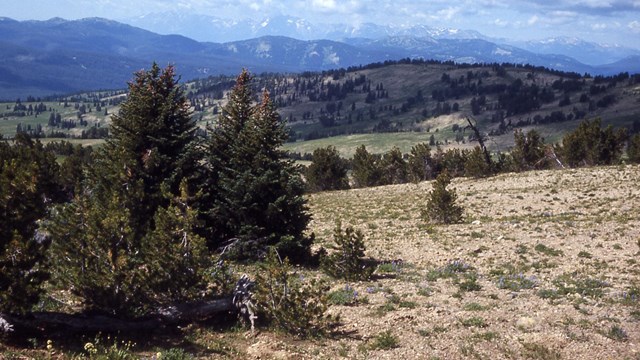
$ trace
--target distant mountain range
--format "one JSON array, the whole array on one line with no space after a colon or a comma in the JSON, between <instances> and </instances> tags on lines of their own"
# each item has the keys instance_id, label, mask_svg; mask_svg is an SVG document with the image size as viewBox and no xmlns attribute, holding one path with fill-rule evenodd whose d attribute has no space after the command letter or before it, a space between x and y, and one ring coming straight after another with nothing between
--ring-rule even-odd
<instances>
[{"instance_id":1,"label":"distant mountain range","mask_svg":"<svg viewBox=\"0 0 640 360\"><path fill-rule=\"evenodd\" d=\"M342 41L330 40L300 40L283 36L263 36L246 40L221 43L201 42L179 35L162 35L118 22L100 18L92 18L69 21L57 18L46 21L17 21L7 18L0 18L0 98L9 99L30 95L37 96L78 91L124 87L134 71L148 67L153 60L162 65L173 63L184 80L220 74L237 74L244 66L253 72L292 72L328 70L410 57L472 63L476 62L529 64L580 73L609 74L624 71L635 73L640 72L640 51L617 61L596 66L585 64L565 55L543 54L510 45L494 43L477 32L463 32L452 30L436 30L425 27L397 29L366 24L359 28L331 28L329 38L342 37ZM262 29L279 24L280 28L297 29L311 37L313 27L302 19L295 20L282 18L261 23ZM227 23L230 32L248 28ZM587 43L593 53L600 53L594 45ZM376 32L381 36L374 37L361 36ZM261 34L258 28L250 28L251 33Z\"/></svg>"},{"instance_id":2,"label":"distant mountain range","mask_svg":"<svg viewBox=\"0 0 640 360\"><path fill-rule=\"evenodd\" d=\"M425 25L409 26L401 26L379 25L371 23L364 23L357 26L345 24L317 24L301 18L288 16L278 16L261 19L230 20L207 15L187 13L178 11L153 13L147 15L125 19L123 22L161 34L181 34L199 41L212 42L229 42L265 36L282 36L305 40L325 39L339 41L349 38L367 38L376 39L391 36L402 36L468 39L478 38L488 40L493 40L476 31L451 29L437 29Z\"/></svg>"},{"instance_id":3,"label":"distant mountain range","mask_svg":"<svg viewBox=\"0 0 640 360\"><path fill-rule=\"evenodd\" d=\"M536 41L517 41L490 37L473 30L432 28L426 25L381 25L370 23L364 23L356 26L347 24L317 24L301 18L288 16L279 16L261 19L247 19L236 21L212 16L179 11L152 13L143 16L124 19L126 23L161 34L181 34L199 41L216 42L229 42L271 35L289 37L302 40L325 39L339 41L355 38L364 38L377 40L389 37L403 37L445 39L479 39L503 45L511 45L534 53L563 55L593 66L612 63L628 57L640 55L640 50L618 45L593 43L576 38L562 37L543 39Z\"/></svg>"}]
</instances>

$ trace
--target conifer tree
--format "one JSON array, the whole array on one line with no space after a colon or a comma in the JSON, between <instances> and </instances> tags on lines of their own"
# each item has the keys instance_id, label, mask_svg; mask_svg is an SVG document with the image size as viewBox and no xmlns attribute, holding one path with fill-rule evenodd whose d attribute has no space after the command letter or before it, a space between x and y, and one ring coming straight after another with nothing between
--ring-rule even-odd
<instances>
[{"instance_id":1,"label":"conifer tree","mask_svg":"<svg viewBox=\"0 0 640 360\"><path fill-rule=\"evenodd\" d=\"M511 153L513 161L514 170L519 171L534 169L543 169L548 167L549 163L545 157L545 147L544 140L536 130L533 129L525 134L520 130L514 131L514 140L515 144Z\"/></svg>"},{"instance_id":2,"label":"conifer tree","mask_svg":"<svg viewBox=\"0 0 640 360\"><path fill-rule=\"evenodd\" d=\"M630 162L636 163L640 163L640 134L635 134L635 135L631 137L628 143L627 152L628 157Z\"/></svg>"},{"instance_id":3,"label":"conifer tree","mask_svg":"<svg viewBox=\"0 0 640 360\"><path fill-rule=\"evenodd\" d=\"M41 292L41 284L47 277L45 266L45 253L48 242L38 231L38 221L46 215L48 203L56 198L58 191L57 179L58 169L55 159L51 153L46 152L41 144L33 141L25 134L16 134L13 147L4 141L0 141L0 312L19 313L27 312L37 300Z\"/></svg>"},{"instance_id":4,"label":"conifer tree","mask_svg":"<svg viewBox=\"0 0 640 360\"><path fill-rule=\"evenodd\" d=\"M315 149L312 155L312 162L307 169L306 173L307 187L312 191L340 190L349 188L347 173L348 168L345 160L341 158L336 148L332 146Z\"/></svg>"},{"instance_id":5,"label":"conifer tree","mask_svg":"<svg viewBox=\"0 0 640 360\"><path fill-rule=\"evenodd\" d=\"M408 175L410 180L415 183L431 179L435 170L431 156L431 151L430 146L426 143L420 143L415 145L411 148L407 164L408 170Z\"/></svg>"},{"instance_id":6,"label":"conifer tree","mask_svg":"<svg viewBox=\"0 0 640 360\"><path fill-rule=\"evenodd\" d=\"M487 177L487 176L491 175L492 170L490 165L485 161L484 154L479 146L475 146L474 149L467 153L466 154L466 158L464 162L465 174L467 176L477 178Z\"/></svg>"},{"instance_id":7,"label":"conifer tree","mask_svg":"<svg viewBox=\"0 0 640 360\"><path fill-rule=\"evenodd\" d=\"M351 161L353 183L355 188L376 186L380 184L382 180L382 170L379 163L379 157L367 151L365 145L362 145L357 148Z\"/></svg>"},{"instance_id":8,"label":"conifer tree","mask_svg":"<svg viewBox=\"0 0 640 360\"><path fill-rule=\"evenodd\" d=\"M395 146L385 154L382 159L382 165L384 176L384 184L401 184L407 182L407 165L399 148Z\"/></svg>"},{"instance_id":9,"label":"conifer tree","mask_svg":"<svg viewBox=\"0 0 640 360\"><path fill-rule=\"evenodd\" d=\"M601 129L601 123L599 118L591 121L585 120L572 132L564 136L562 140L562 151L564 159L571 166L576 166L585 165L589 166L596 165L607 165L615 163L620 160L627 138L626 129L619 129L615 131L610 125L606 129Z\"/></svg>"},{"instance_id":10,"label":"conifer tree","mask_svg":"<svg viewBox=\"0 0 640 360\"><path fill-rule=\"evenodd\" d=\"M289 136L267 91L263 93L261 102L254 106L252 102L251 77L247 71L243 71L239 76L219 119L207 143L208 170L214 172L208 179L207 193L202 197L212 199L202 203L208 226L209 248L216 249L235 239L229 254L239 259L256 259L262 255L267 246L275 246L282 255L295 262L303 262L309 260L311 239L303 234L310 219L303 195L304 188L299 170L291 160L286 160L281 147Z\"/></svg>"},{"instance_id":11,"label":"conifer tree","mask_svg":"<svg viewBox=\"0 0 640 360\"><path fill-rule=\"evenodd\" d=\"M448 190L447 187L450 183L451 179L447 170L440 173L433 184L433 189L429 194L426 207L422 214L423 218L428 221L438 224L450 224L460 222L462 219L463 208L456 204L457 196L455 189Z\"/></svg>"},{"instance_id":12,"label":"conifer tree","mask_svg":"<svg viewBox=\"0 0 640 360\"><path fill-rule=\"evenodd\" d=\"M154 63L151 70L139 72L129 86L129 94L118 115L114 116L112 127L113 134L104 147L97 152L95 163L88 175L84 190L77 193L71 204L61 208L54 214L49 228L53 239L51 255L55 278L58 284L69 287L89 308L119 315L142 315L152 307L169 301L188 300L204 288L203 275L209 259L203 256L204 240L193 232L195 215L190 205L189 186L194 160L195 129L183 91L178 84L172 66L162 70Z\"/></svg>"}]
</instances>

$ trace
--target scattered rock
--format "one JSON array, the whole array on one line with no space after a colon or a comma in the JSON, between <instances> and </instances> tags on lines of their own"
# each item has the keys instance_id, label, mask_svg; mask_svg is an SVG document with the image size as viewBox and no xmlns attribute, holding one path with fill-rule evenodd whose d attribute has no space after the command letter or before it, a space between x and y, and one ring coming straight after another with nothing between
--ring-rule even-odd
<instances>
[{"instance_id":1,"label":"scattered rock","mask_svg":"<svg viewBox=\"0 0 640 360\"><path fill-rule=\"evenodd\" d=\"M480 225L481 223L481 221L477 220L475 220L470 224L475 225Z\"/></svg>"},{"instance_id":2,"label":"scattered rock","mask_svg":"<svg viewBox=\"0 0 640 360\"><path fill-rule=\"evenodd\" d=\"M526 330L531 330L536 324L536 320L530 317L521 317L517 320L516 325L519 329Z\"/></svg>"}]
</instances>

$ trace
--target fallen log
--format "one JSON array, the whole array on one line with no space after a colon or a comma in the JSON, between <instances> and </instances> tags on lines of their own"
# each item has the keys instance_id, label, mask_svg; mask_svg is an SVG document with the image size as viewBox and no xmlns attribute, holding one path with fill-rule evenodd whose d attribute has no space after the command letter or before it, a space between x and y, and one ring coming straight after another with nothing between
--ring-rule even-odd
<instances>
[{"instance_id":1,"label":"fallen log","mask_svg":"<svg viewBox=\"0 0 640 360\"><path fill-rule=\"evenodd\" d=\"M206 320L220 314L238 311L234 304L232 296L206 302L186 303L161 309L156 314L136 319L125 319L99 314L88 314L84 313L72 314L53 312L36 312L24 315L0 314L0 318L11 324L12 330L17 333L28 332L46 332L56 330L62 330L70 332L87 333L93 333L102 332L106 333L129 332L148 331L171 325Z\"/></svg>"},{"instance_id":2,"label":"fallen log","mask_svg":"<svg viewBox=\"0 0 640 360\"><path fill-rule=\"evenodd\" d=\"M247 314L253 330L253 321L255 317L251 300L253 282L244 274L236 285L233 294L222 298L205 301L177 304L160 308L151 314L142 318L132 319L124 319L101 314L93 314L83 313L71 314L56 312L36 312L24 315L17 315L0 313L0 323L5 324L0 330L0 336L3 332L18 334L28 332L39 332L62 331L82 333L115 333L149 331L168 326L207 320L225 313L234 313Z\"/></svg>"}]
</instances>

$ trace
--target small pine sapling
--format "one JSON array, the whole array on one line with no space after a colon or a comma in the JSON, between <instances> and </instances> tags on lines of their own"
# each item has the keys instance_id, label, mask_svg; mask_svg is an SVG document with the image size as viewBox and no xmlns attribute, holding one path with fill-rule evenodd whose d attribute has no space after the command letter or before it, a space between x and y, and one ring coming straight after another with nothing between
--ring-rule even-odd
<instances>
[{"instance_id":1,"label":"small pine sapling","mask_svg":"<svg viewBox=\"0 0 640 360\"><path fill-rule=\"evenodd\" d=\"M335 244L330 248L334 251L322 259L322 266L325 272L331 276L349 281L366 280L371 276L373 268L368 266L364 257L365 255L364 234L359 230L354 230L353 226L348 226L343 232L340 221L336 225L333 236Z\"/></svg>"},{"instance_id":2,"label":"small pine sapling","mask_svg":"<svg viewBox=\"0 0 640 360\"><path fill-rule=\"evenodd\" d=\"M426 209L423 210L422 217L427 221L438 224L449 224L458 223L462 221L463 208L456 204L457 196L455 189L448 190L447 187L450 183L451 179L447 171L445 169L437 178L433 185L433 189L429 194Z\"/></svg>"},{"instance_id":3,"label":"small pine sapling","mask_svg":"<svg viewBox=\"0 0 640 360\"><path fill-rule=\"evenodd\" d=\"M328 308L327 293L329 289L327 285L315 279L305 281L303 276L292 271L291 266L287 258L281 259L275 248L271 248L259 272L256 276L256 290L255 294L256 306L259 313L258 317L266 320L278 329L300 338L318 337L324 335L337 323L337 319L325 313Z\"/></svg>"}]
</instances>

